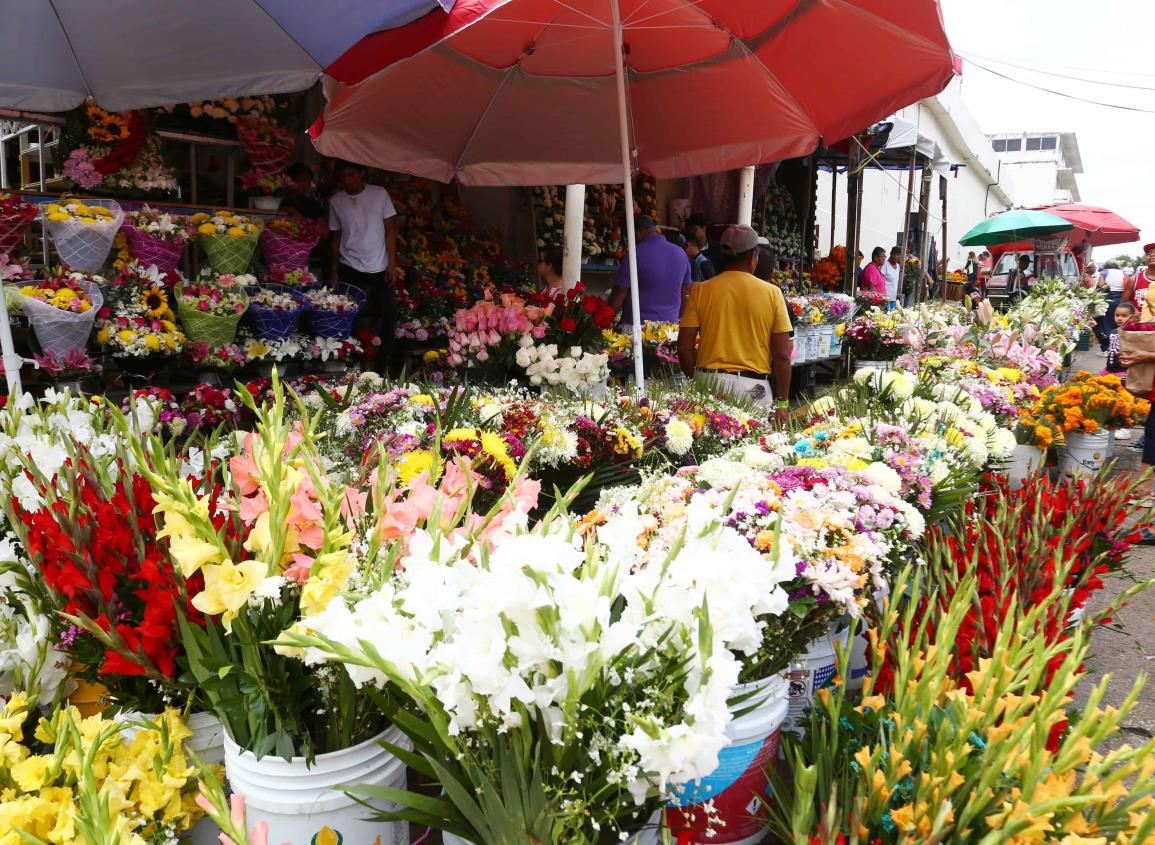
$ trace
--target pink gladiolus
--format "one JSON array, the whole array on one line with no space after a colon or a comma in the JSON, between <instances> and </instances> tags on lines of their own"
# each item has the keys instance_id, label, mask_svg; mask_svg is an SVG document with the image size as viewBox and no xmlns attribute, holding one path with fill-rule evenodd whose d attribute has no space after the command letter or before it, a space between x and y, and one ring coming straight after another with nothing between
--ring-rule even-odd
<instances>
[{"instance_id":1,"label":"pink gladiolus","mask_svg":"<svg viewBox=\"0 0 1155 845\"><path fill-rule=\"evenodd\" d=\"M303 584L308 581L315 558L303 553L295 553L291 556L293 563L284 572L285 577L298 583Z\"/></svg>"},{"instance_id":2,"label":"pink gladiolus","mask_svg":"<svg viewBox=\"0 0 1155 845\"><path fill-rule=\"evenodd\" d=\"M244 453L230 458L230 469L238 489L242 495L248 496L255 492L259 489L259 471L252 457L253 445L253 435L250 433L245 436L244 443Z\"/></svg>"}]
</instances>

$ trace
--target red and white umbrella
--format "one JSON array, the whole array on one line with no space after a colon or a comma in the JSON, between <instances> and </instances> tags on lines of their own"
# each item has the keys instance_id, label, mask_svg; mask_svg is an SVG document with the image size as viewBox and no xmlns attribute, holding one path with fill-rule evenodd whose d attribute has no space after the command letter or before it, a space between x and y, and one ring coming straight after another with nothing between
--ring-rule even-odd
<instances>
[{"instance_id":1,"label":"red and white umbrella","mask_svg":"<svg viewBox=\"0 0 1155 845\"><path fill-rule=\"evenodd\" d=\"M435 11L404 27L367 36L326 69L327 108L311 131L319 152L393 170L472 185L527 185L584 182L625 184L627 208L632 208L631 175L637 167L661 179L716 172L810 153L821 138L842 139L905 105L941 91L955 71L937 0L459 0L448 14ZM633 220L627 215L630 275L637 280ZM640 321L635 321L636 381L642 385ZM636 284L630 285L634 314L639 313Z\"/></svg>"}]
</instances>

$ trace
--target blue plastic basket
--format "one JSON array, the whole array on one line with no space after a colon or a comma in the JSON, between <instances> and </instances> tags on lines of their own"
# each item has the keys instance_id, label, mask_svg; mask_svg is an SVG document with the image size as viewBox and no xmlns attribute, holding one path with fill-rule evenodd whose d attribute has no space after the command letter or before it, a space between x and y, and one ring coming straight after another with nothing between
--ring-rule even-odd
<instances>
[{"instance_id":1,"label":"blue plastic basket","mask_svg":"<svg viewBox=\"0 0 1155 845\"><path fill-rule=\"evenodd\" d=\"M311 335L328 338L343 338L351 336L354 323L359 315L364 309L367 301L366 293L358 287L342 283L330 283L330 284L310 286L309 290L317 290L326 286L335 293L343 294L356 300L357 306L354 310L340 313L320 310L310 306L304 315Z\"/></svg>"},{"instance_id":2,"label":"blue plastic basket","mask_svg":"<svg viewBox=\"0 0 1155 845\"><path fill-rule=\"evenodd\" d=\"M284 285L273 283L267 283L257 287L247 288L250 298L250 304L244 318L251 328L255 337L262 340L282 340L291 336L297 329L301 316L308 311L308 303L306 298L301 292ZM273 309L256 302L252 297L262 288L290 295L299 306L291 311Z\"/></svg>"}]
</instances>

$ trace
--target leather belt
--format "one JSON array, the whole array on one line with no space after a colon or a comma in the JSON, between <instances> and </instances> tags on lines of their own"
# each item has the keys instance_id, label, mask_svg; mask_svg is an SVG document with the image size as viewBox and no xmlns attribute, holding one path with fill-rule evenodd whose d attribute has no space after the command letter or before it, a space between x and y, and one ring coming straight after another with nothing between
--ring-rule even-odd
<instances>
[{"instance_id":1,"label":"leather belt","mask_svg":"<svg viewBox=\"0 0 1155 845\"><path fill-rule=\"evenodd\" d=\"M743 370L712 369L699 367L697 371L710 374L721 374L734 375L756 380L768 381L770 377L770 373L762 373L754 371Z\"/></svg>"}]
</instances>

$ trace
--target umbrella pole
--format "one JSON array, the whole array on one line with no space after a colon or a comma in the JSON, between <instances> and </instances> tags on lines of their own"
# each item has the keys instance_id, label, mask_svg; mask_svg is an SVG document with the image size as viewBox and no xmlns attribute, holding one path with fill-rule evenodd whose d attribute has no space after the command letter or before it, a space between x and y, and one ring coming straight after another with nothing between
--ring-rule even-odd
<instances>
[{"instance_id":1,"label":"umbrella pole","mask_svg":"<svg viewBox=\"0 0 1155 845\"><path fill-rule=\"evenodd\" d=\"M644 394L644 376L642 338L642 326L638 285L635 220L633 206L632 169L623 56L623 34L618 0L611 0L613 27L619 130L623 170L623 184L626 209L627 255L630 277L630 289L635 379L635 389L639 395Z\"/></svg>"},{"instance_id":2,"label":"umbrella pole","mask_svg":"<svg viewBox=\"0 0 1155 845\"><path fill-rule=\"evenodd\" d=\"M0 306L4 310L0 322L0 348L2 352L3 367L8 387L9 400L16 398L21 391L20 369L24 359L15 352L10 323L10 316L7 304L7 289L0 284Z\"/></svg>"}]
</instances>

